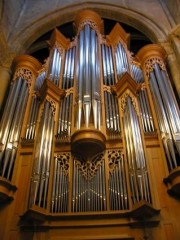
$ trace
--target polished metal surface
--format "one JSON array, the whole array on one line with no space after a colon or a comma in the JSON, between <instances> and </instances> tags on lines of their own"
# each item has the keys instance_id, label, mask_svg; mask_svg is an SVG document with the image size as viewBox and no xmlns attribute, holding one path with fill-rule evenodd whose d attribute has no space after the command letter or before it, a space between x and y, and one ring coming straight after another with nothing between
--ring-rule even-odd
<instances>
[{"instance_id":1,"label":"polished metal surface","mask_svg":"<svg viewBox=\"0 0 180 240\"><path fill-rule=\"evenodd\" d=\"M41 118L40 126L37 138L38 138L36 147L35 152L34 160L33 173L31 186L30 201L30 206L33 204L37 205L41 207L45 208L47 204L47 194L49 178L50 166L51 157L52 145L53 138L54 124L54 120L52 111L50 103L47 100L44 105L44 109L43 114Z\"/></svg>"},{"instance_id":2,"label":"polished metal surface","mask_svg":"<svg viewBox=\"0 0 180 240\"><path fill-rule=\"evenodd\" d=\"M146 162L143 143L138 120L131 98L128 96L126 100L127 104L125 110L123 120L127 150L127 156L129 172L129 175L131 187L133 203L135 203L141 200L146 200L147 202L151 202L150 191Z\"/></svg>"},{"instance_id":3,"label":"polished metal surface","mask_svg":"<svg viewBox=\"0 0 180 240\"><path fill-rule=\"evenodd\" d=\"M4 115L2 116L0 132L1 132L1 137L2 149L0 153L0 160L1 176L9 180L12 178L13 169L19 141L22 126L23 116L29 93L27 82L21 78L18 78L13 84L13 85L10 91L9 97L7 103L5 107Z\"/></svg>"}]
</instances>

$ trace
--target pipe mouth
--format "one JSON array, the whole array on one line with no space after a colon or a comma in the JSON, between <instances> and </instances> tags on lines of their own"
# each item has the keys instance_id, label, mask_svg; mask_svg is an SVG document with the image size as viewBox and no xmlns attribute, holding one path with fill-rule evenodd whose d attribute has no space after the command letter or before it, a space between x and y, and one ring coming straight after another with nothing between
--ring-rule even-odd
<instances>
[{"instance_id":1,"label":"pipe mouth","mask_svg":"<svg viewBox=\"0 0 180 240\"><path fill-rule=\"evenodd\" d=\"M105 150L105 144L106 140L105 136L101 131L93 129L85 129L83 130L79 130L74 133L71 138L71 149L73 154L76 155L81 156L84 161L89 161L93 159L98 153L100 153Z\"/></svg>"}]
</instances>

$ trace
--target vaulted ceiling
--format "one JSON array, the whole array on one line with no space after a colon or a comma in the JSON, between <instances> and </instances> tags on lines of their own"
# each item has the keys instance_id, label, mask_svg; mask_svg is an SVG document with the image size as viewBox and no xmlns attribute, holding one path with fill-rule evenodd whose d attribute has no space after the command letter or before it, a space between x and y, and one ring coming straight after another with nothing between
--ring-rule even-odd
<instances>
[{"instance_id":1,"label":"vaulted ceiling","mask_svg":"<svg viewBox=\"0 0 180 240\"><path fill-rule=\"evenodd\" d=\"M0 0L0 19L1 41L3 40L11 51L18 53L36 52L38 50L42 49L46 39L54 28L57 27L66 35L71 37L72 27L71 25L77 12L82 9L92 9L99 13L109 26L113 25L113 21L117 21L124 24L125 30L130 32L134 39L138 38L145 41L160 42L166 41L170 32L180 21L180 7L179 0L129 0L93 0L89 1L79 0L18 0Z\"/></svg>"}]
</instances>

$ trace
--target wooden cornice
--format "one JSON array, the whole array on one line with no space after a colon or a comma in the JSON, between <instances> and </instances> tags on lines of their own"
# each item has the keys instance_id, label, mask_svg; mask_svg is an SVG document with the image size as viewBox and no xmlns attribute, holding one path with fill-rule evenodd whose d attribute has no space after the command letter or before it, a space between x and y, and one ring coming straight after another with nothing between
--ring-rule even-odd
<instances>
[{"instance_id":1,"label":"wooden cornice","mask_svg":"<svg viewBox=\"0 0 180 240\"><path fill-rule=\"evenodd\" d=\"M112 91L115 92L118 97L119 97L128 89L135 95L139 88L139 84L137 84L129 74L129 73L125 72L127 73L124 73L123 75L113 87L112 85Z\"/></svg>"},{"instance_id":2,"label":"wooden cornice","mask_svg":"<svg viewBox=\"0 0 180 240\"><path fill-rule=\"evenodd\" d=\"M49 41L47 42L52 46L53 46L57 43L63 47L63 48L67 49L69 47L70 43L70 39L66 38L60 31L57 30L59 29L54 29L54 30Z\"/></svg>"},{"instance_id":3,"label":"wooden cornice","mask_svg":"<svg viewBox=\"0 0 180 240\"><path fill-rule=\"evenodd\" d=\"M167 185L168 189L167 191L168 193L176 198L180 199L180 167L177 167L171 171L167 178L164 179L164 183Z\"/></svg>"},{"instance_id":4,"label":"wooden cornice","mask_svg":"<svg viewBox=\"0 0 180 240\"><path fill-rule=\"evenodd\" d=\"M9 202L10 201L14 199L13 194L14 196L14 193L17 189L18 188L14 185L8 180L2 177L0 177L0 204Z\"/></svg>"},{"instance_id":5,"label":"wooden cornice","mask_svg":"<svg viewBox=\"0 0 180 240\"><path fill-rule=\"evenodd\" d=\"M165 60L167 56L167 54L165 50L158 44L149 44L145 46L139 50L136 56L136 57L142 64L147 60L153 58L162 58L160 59Z\"/></svg>"},{"instance_id":6,"label":"wooden cornice","mask_svg":"<svg viewBox=\"0 0 180 240\"><path fill-rule=\"evenodd\" d=\"M13 61L12 65L12 69L15 73L16 69L21 68L26 68L30 70L36 75L38 70L39 71L42 67L42 65L38 60L31 56L27 55L20 55L22 56L17 56Z\"/></svg>"},{"instance_id":7,"label":"wooden cornice","mask_svg":"<svg viewBox=\"0 0 180 240\"><path fill-rule=\"evenodd\" d=\"M126 33L119 23L116 23L116 24L112 30L109 35L106 36L107 39L111 45L117 45L117 44L121 38L125 44L129 46L130 34Z\"/></svg>"},{"instance_id":8,"label":"wooden cornice","mask_svg":"<svg viewBox=\"0 0 180 240\"><path fill-rule=\"evenodd\" d=\"M49 80L47 79L45 79L43 84L39 92L41 99L43 99L47 96L51 97L54 101L59 102L59 100L65 96L65 90L63 89L61 89Z\"/></svg>"}]
</instances>

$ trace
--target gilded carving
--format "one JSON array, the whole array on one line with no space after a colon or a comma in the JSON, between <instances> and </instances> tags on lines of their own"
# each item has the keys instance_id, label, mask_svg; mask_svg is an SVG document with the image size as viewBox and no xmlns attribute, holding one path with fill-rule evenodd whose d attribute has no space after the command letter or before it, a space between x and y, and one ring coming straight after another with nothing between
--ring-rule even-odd
<instances>
[{"instance_id":1,"label":"gilded carving","mask_svg":"<svg viewBox=\"0 0 180 240\"><path fill-rule=\"evenodd\" d=\"M157 57L153 58L151 58L146 61L145 60L144 66L145 64L145 74L149 79L149 75L151 71L152 72L154 68L153 65L157 63L160 67L162 70L166 70L164 63L161 58Z\"/></svg>"},{"instance_id":2,"label":"gilded carving","mask_svg":"<svg viewBox=\"0 0 180 240\"><path fill-rule=\"evenodd\" d=\"M112 173L114 171L117 166L120 160L121 162L123 159L123 154L121 150L119 149L117 150L109 150L108 152L108 156L109 172Z\"/></svg>"},{"instance_id":3,"label":"gilded carving","mask_svg":"<svg viewBox=\"0 0 180 240\"><path fill-rule=\"evenodd\" d=\"M46 100L50 103L50 107L52 111L53 115L54 116L55 116L56 110L56 104L54 100L52 100L49 96L45 98L47 99Z\"/></svg>"},{"instance_id":4,"label":"gilded carving","mask_svg":"<svg viewBox=\"0 0 180 240\"><path fill-rule=\"evenodd\" d=\"M59 161L58 162L63 170L64 175L68 176L69 174L69 167L70 157L70 153L59 153L61 154L56 154L55 158Z\"/></svg>"},{"instance_id":5,"label":"gilded carving","mask_svg":"<svg viewBox=\"0 0 180 240\"><path fill-rule=\"evenodd\" d=\"M122 111L123 112L124 112L127 102L127 98L128 96L132 99L131 100L136 112L138 113L138 109L137 105L138 106L136 98L128 89L121 97L120 100L120 107Z\"/></svg>"},{"instance_id":6,"label":"gilded carving","mask_svg":"<svg viewBox=\"0 0 180 240\"><path fill-rule=\"evenodd\" d=\"M30 69L22 68L18 68L15 72L13 77L13 81L17 79L19 77L20 77L25 80L26 80L28 84L28 88L30 89L32 80L34 76L32 72L33 71L28 70Z\"/></svg>"},{"instance_id":7,"label":"gilded carving","mask_svg":"<svg viewBox=\"0 0 180 240\"><path fill-rule=\"evenodd\" d=\"M86 180L91 180L96 174L100 166L102 166L102 165L104 161L103 153L98 154L91 162L90 160L85 162L86 161L84 161L79 158L77 159L76 157L75 162L76 166L79 168L82 173L82 174Z\"/></svg>"},{"instance_id":8,"label":"gilded carving","mask_svg":"<svg viewBox=\"0 0 180 240\"><path fill-rule=\"evenodd\" d=\"M57 48L61 56L62 54L63 56L63 52L64 50L61 45L62 44L58 44L60 43L56 41L55 44L55 48Z\"/></svg>"}]
</instances>

